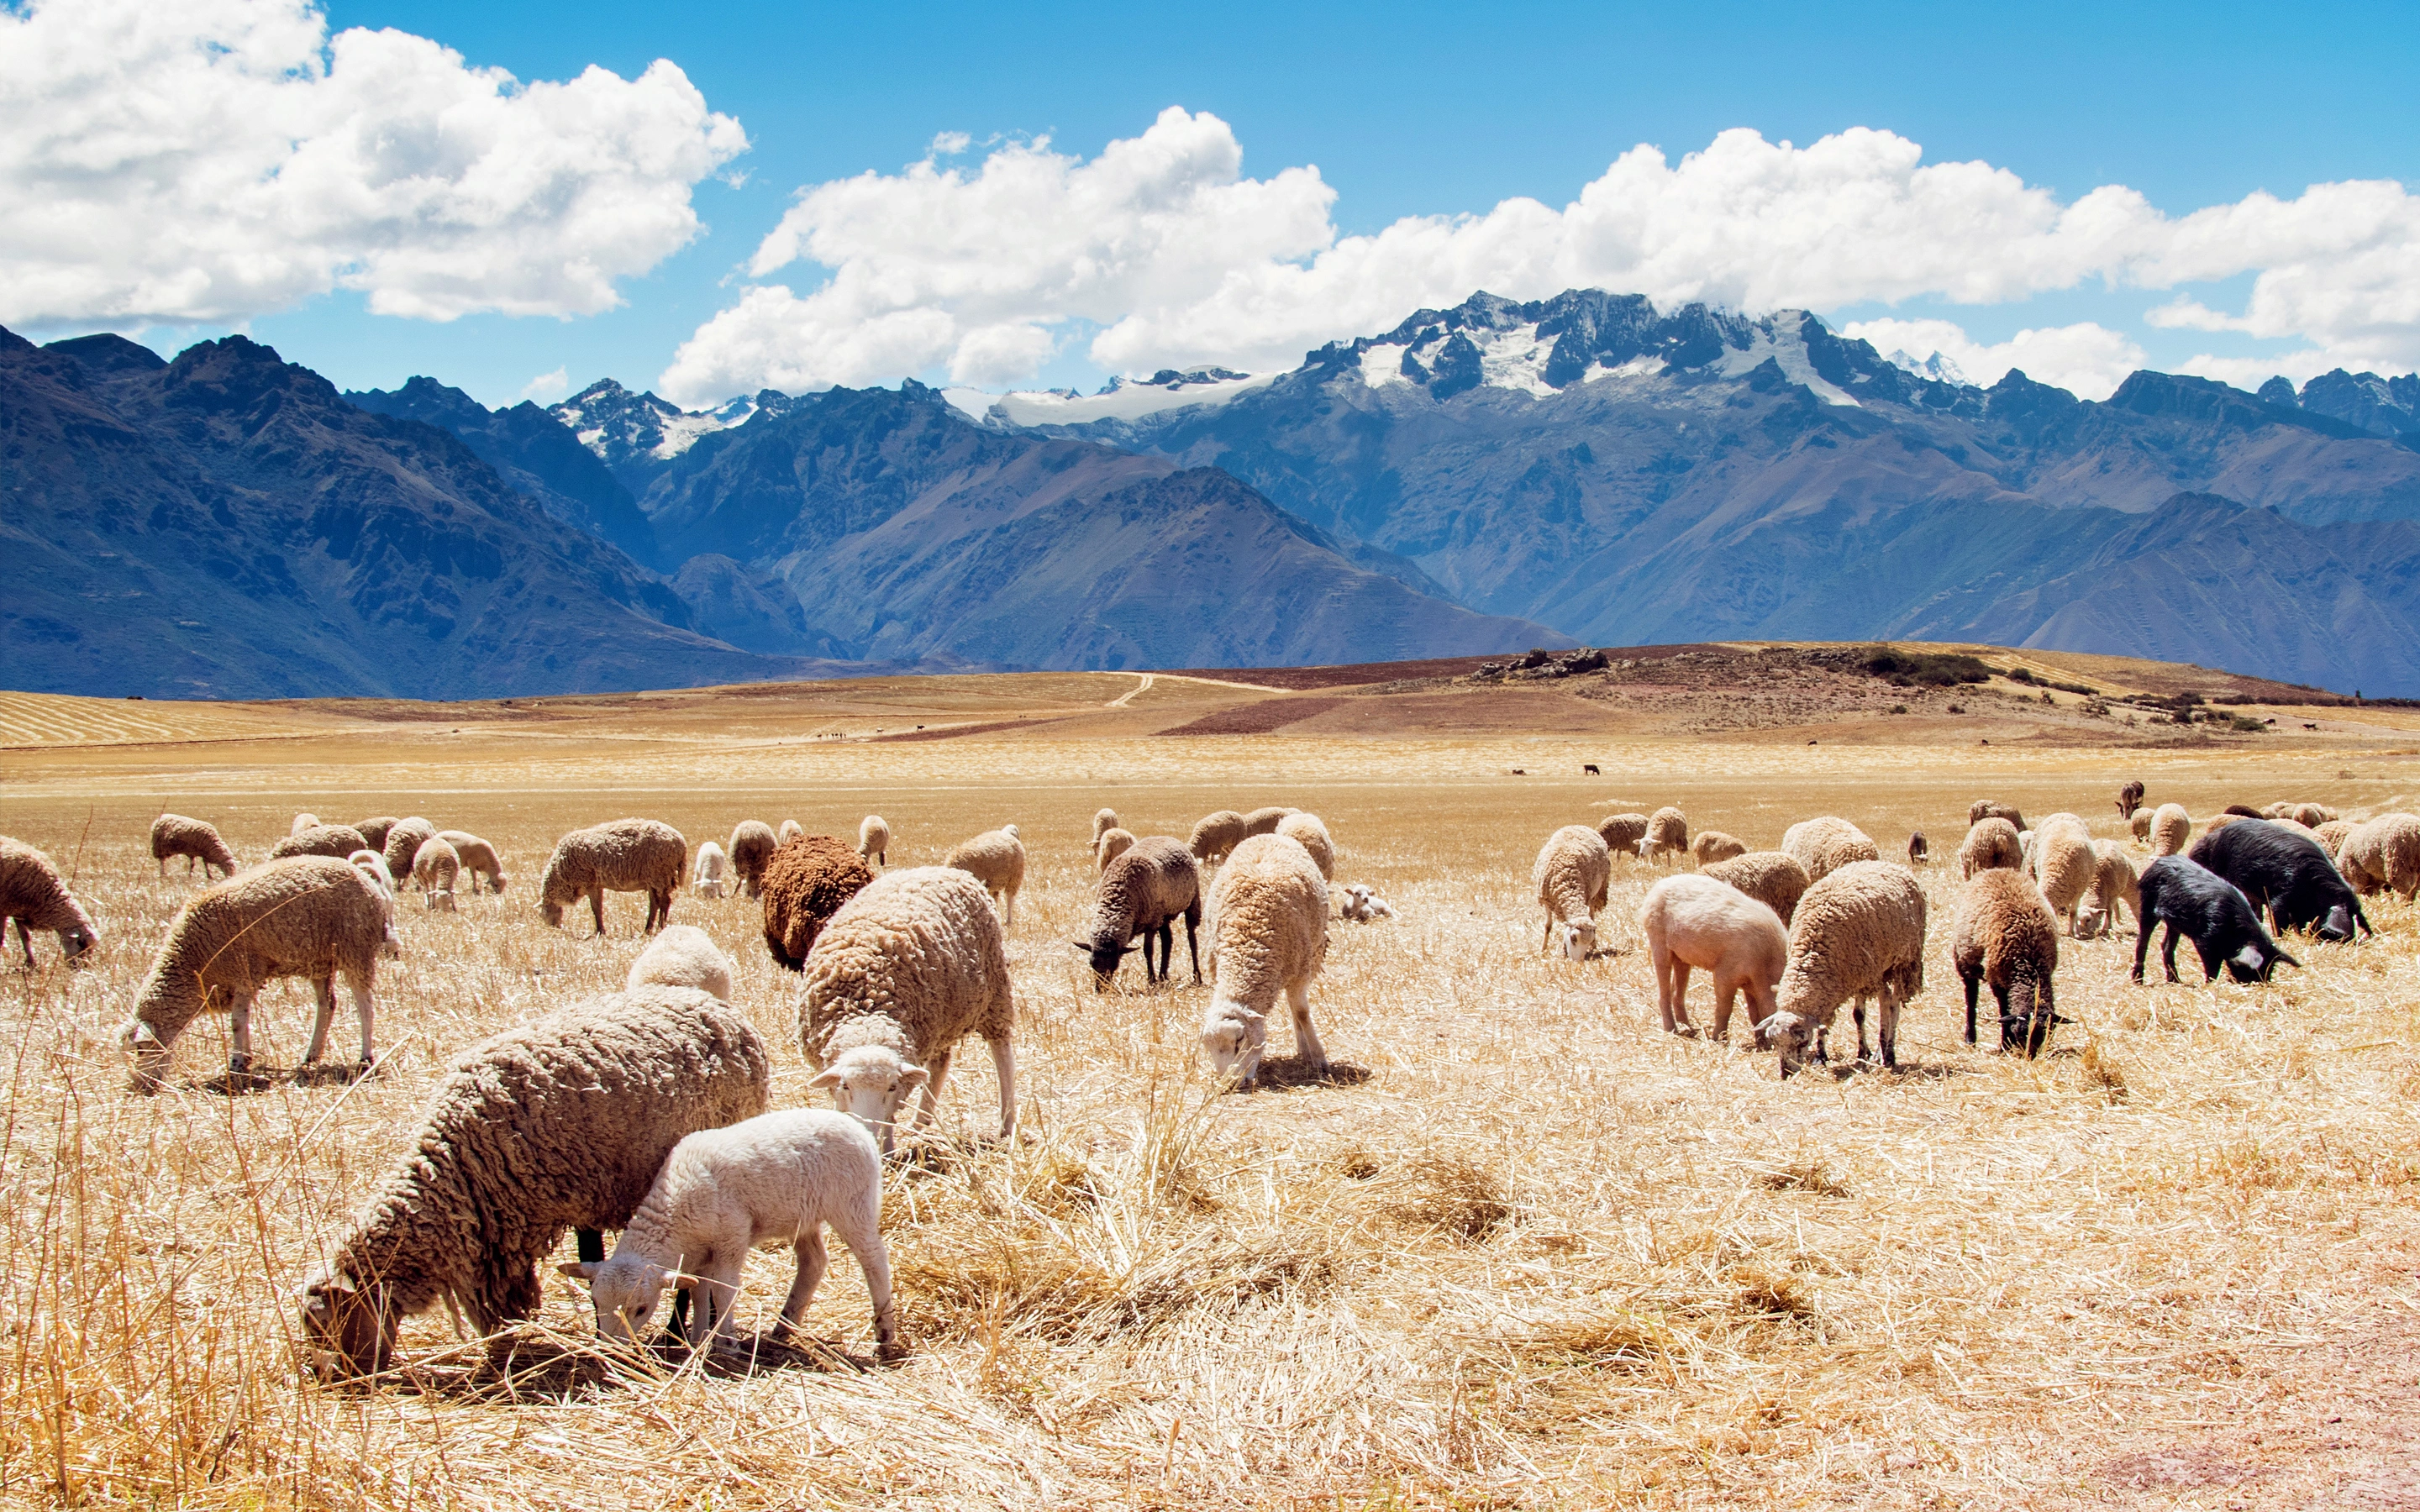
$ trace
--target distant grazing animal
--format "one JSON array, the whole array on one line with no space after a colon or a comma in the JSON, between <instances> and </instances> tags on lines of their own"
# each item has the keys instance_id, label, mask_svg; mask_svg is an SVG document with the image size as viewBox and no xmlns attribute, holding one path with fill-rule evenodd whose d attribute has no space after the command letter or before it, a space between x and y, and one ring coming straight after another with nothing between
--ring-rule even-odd
<instances>
[{"instance_id":1,"label":"distant grazing animal","mask_svg":"<svg viewBox=\"0 0 2420 1512\"><path fill-rule=\"evenodd\" d=\"M2116 804L2120 820L2130 820L2141 806L2146 794L2145 785L2139 780L2131 780L2122 786Z\"/></svg>"},{"instance_id":2,"label":"distant grazing animal","mask_svg":"<svg viewBox=\"0 0 2420 1512\"><path fill-rule=\"evenodd\" d=\"M2054 974L2058 953L2056 915L2030 878L2014 870L1992 868L1979 871L1963 884L1955 910L1951 956L1965 993L1964 1041L1976 1044L1979 988L1989 985L1999 1011L2001 1051L2022 1050L2029 1058L2046 1049L2055 1017Z\"/></svg>"},{"instance_id":3,"label":"distant grazing animal","mask_svg":"<svg viewBox=\"0 0 2420 1512\"><path fill-rule=\"evenodd\" d=\"M441 838L433 836L416 848L412 874L415 885L423 893L427 909L457 912L455 889L460 872L459 858L449 843Z\"/></svg>"},{"instance_id":4,"label":"distant grazing animal","mask_svg":"<svg viewBox=\"0 0 2420 1512\"><path fill-rule=\"evenodd\" d=\"M1634 858L1638 856L1640 844L1648 832L1649 817L1644 814L1626 812L1608 816L1598 822L1595 828L1612 855Z\"/></svg>"},{"instance_id":5,"label":"distant grazing animal","mask_svg":"<svg viewBox=\"0 0 2420 1512\"><path fill-rule=\"evenodd\" d=\"M699 845L694 860L691 882L693 888L701 898L719 899L724 895L726 888L727 856L721 844L709 839Z\"/></svg>"},{"instance_id":6,"label":"distant grazing animal","mask_svg":"<svg viewBox=\"0 0 2420 1512\"><path fill-rule=\"evenodd\" d=\"M1308 991L1323 964L1327 946L1326 886L1309 854L1295 841L1274 834L1249 838L1237 846L1217 879L1211 913L1218 976L1200 1036L1216 1075L1235 1075L1239 1088L1255 1085L1266 1047L1266 1024L1281 993L1289 1001L1297 1056L1311 1070L1325 1070L1328 1060L1311 1018Z\"/></svg>"},{"instance_id":7,"label":"distant grazing animal","mask_svg":"<svg viewBox=\"0 0 2420 1512\"><path fill-rule=\"evenodd\" d=\"M2033 854L2034 872L2051 910L2064 922L2071 936L2076 933L2078 912L2098 873L2099 863L2086 825L2079 816L2062 812L2047 816L2037 829Z\"/></svg>"},{"instance_id":8,"label":"distant grazing animal","mask_svg":"<svg viewBox=\"0 0 2420 1512\"><path fill-rule=\"evenodd\" d=\"M1927 864L1929 857L1929 843L1923 832L1919 830L1911 833L1906 850L1911 866Z\"/></svg>"},{"instance_id":9,"label":"distant grazing animal","mask_svg":"<svg viewBox=\"0 0 2420 1512\"><path fill-rule=\"evenodd\" d=\"M758 820L743 820L737 823L724 848L731 871L737 878L740 896L752 899L761 897L763 871L778 844L776 833L770 826Z\"/></svg>"},{"instance_id":10,"label":"distant grazing animal","mask_svg":"<svg viewBox=\"0 0 2420 1512\"><path fill-rule=\"evenodd\" d=\"M508 879L503 870L499 855L494 846L486 840L463 831L445 830L439 832L438 838L446 841L456 851L461 869L473 876L474 897L480 890L480 885L483 879L489 889L501 896L506 889Z\"/></svg>"},{"instance_id":11,"label":"distant grazing animal","mask_svg":"<svg viewBox=\"0 0 2420 1512\"><path fill-rule=\"evenodd\" d=\"M1770 907L1726 883L1701 873L1683 873L1662 879L1650 889L1637 916L1653 964L1662 1026L1668 1032L1694 1034L1685 1001L1691 968L1705 970L1713 977L1714 1012L1711 1038L1725 1040L1736 995L1745 995L1751 1026L1761 1023L1775 1011L1775 989L1786 969L1790 944L1779 918Z\"/></svg>"},{"instance_id":12,"label":"distant grazing animal","mask_svg":"<svg viewBox=\"0 0 2420 1512\"><path fill-rule=\"evenodd\" d=\"M1320 870L1324 880L1332 880L1335 872L1337 852L1334 842L1323 821L1315 814L1297 811L1287 814L1280 820L1274 833L1285 836L1303 845Z\"/></svg>"},{"instance_id":13,"label":"distant grazing animal","mask_svg":"<svg viewBox=\"0 0 2420 1512\"><path fill-rule=\"evenodd\" d=\"M989 894L1001 900L1002 929L1013 928L1016 899L1024 880L1027 857L1015 823L970 838L951 848L941 864L970 873L981 881Z\"/></svg>"},{"instance_id":14,"label":"distant grazing animal","mask_svg":"<svg viewBox=\"0 0 2420 1512\"><path fill-rule=\"evenodd\" d=\"M864 858L837 837L806 835L779 846L763 877L762 933L775 964L791 971L800 971L818 935L836 912L875 878Z\"/></svg>"},{"instance_id":15,"label":"distant grazing animal","mask_svg":"<svg viewBox=\"0 0 2420 1512\"><path fill-rule=\"evenodd\" d=\"M1651 860L1684 854L1688 847L1689 834L1685 814L1677 808L1667 806L1650 815L1646 833L1638 842L1637 851L1641 858Z\"/></svg>"},{"instance_id":16,"label":"distant grazing animal","mask_svg":"<svg viewBox=\"0 0 2420 1512\"><path fill-rule=\"evenodd\" d=\"M0 835L0 947L5 947L8 921L15 919L28 971L36 967L30 934L35 930L53 932L67 964L75 964L99 943L100 933L89 914L70 892L51 858L43 851Z\"/></svg>"},{"instance_id":17,"label":"distant grazing animal","mask_svg":"<svg viewBox=\"0 0 2420 1512\"><path fill-rule=\"evenodd\" d=\"M777 845L785 844L804 835L803 827L794 819L785 819L777 832Z\"/></svg>"},{"instance_id":18,"label":"distant grazing animal","mask_svg":"<svg viewBox=\"0 0 2420 1512\"><path fill-rule=\"evenodd\" d=\"M2236 982L2248 983L2267 981L2277 964L2301 964L2268 936L2245 895L2236 886L2183 856L2155 856L2138 879L2143 907L2130 980L2142 982L2145 958L2155 924L2166 926L2161 952L2167 981L2178 981L2174 957L2180 933L2193 940L2209 980L2214 980L2223 964Z\"/></svg>"},{"instance_id":19,"label":"distant grazing animal","mask_svg":"<svg viewBox=\"0 0 2420 1512\"><path fill-rule=\"evenodd\" d=\"M1597 764L1583 764L1583 774L1587 776L1596 776L1601 775Z\"/></svg>"},{"instance_id":20,"label":"distant grazing animal","mask_svg":"<svg viewBox=\"0 0 2420 1512\"><path fill-rule=\"evenodd\" d=\"M2133 915L2138 933L2142 926L2142 907L2138 872L2130 855L2115 841L2102 840L2092 842L2097 867L2088 903L2079 916L2076 935L2080 938L2116 930L2121 918L2120 904Z\"/></svg>"},{"instance_id":21,"label":"distant grazing animal","mask_svg":"<svg viewBox=\"0 0 2420 1512\"><path fill-rule=\"evenodd\" d=\"M1199 859L1206 864L1215 864L1224 859L1247 835L1244 815L1233 810L1217 810L1199 819L1191 832L1187 846Z\"/></svg>"},{"instance_id":22,"label":"distant grazing animal","mask_svg":"<svg viewBox=\"0 0 2420 1512\"><path fill-rule=\"evenodd\" d=\"M349 826L319 825L294 831L272 846L270 856L272 859L292 856L323 856L342 859L365 847L365 839Z\"/></svg>"},{"instance_id":23,"label":"distant grazing animal","mask_svg":"<svg viewBox=\"0 0 2420 1512\"><path fill-rule=\"evenodd\" d=\"M2149 844L2154 811L2149 809L2138 809L2130 818L2128 822L2130 831L2135 841Z\"/></svg>"},{"instance_id":24,"label":"distant grazing animal","mask_svg":"<svg viewBox=\"0 0 2420 1512\"><path fill-rule=\"evenodd\" d=\"M1287 816L1299 810L1282 806L1271 806L1254 810L1243 815L1246 838L1275 833L1280 823Z\"/></svg>"},{"instance_id":25,"label":"distant grazing animal","mask_svg":"<svg viewBox=\"0 0 2420 1512\"><path fill-rule=\"evenodd\" d=\"M1610 875L1609 854L1596 831L1578 825L1566 825L1554 832L1542 847L1533 865L1532 883L1546 917L1541 953L1553 949L1559 931L1563 956L1572 961L1585 961L1596 947L1595 913L1606 905Z\"/></svg>"},{"instance_id":26,"label":"distant grazing animal","mask_svg":"<svg viewBox=\"0 0 2420 1512\"><path fill-rule=\"evenodd\" d=\"M561 928L565 907L584 897L591 903L596 935L603 935L602 896L606 891L646 892L649 902L642 933L650 933L666 921L686 871L687 842L678 830L658 821L628 818L569 832L559 840L541 882L540 916L549 926Z\"/></svg>"},{"instance_id":27,"label":"distant grazing animal","mask_svg":"<svg viewBox=\"0 0 2420 1512\"><path fill-rule=\"evenodd\" d=\"M2021 812L2016 807L1987 799L1978 799L1969 807L1969 826L1986 818L1996 817L2009 821L2012 827L2021 832L2027 828Z\"/></svg>"},{"instance_id":28,"label":"distant grazing animal","mask_svg":"<svg viewBox=\"0 0 2420 1512\"><path fill-rule=\"evenodd\" d=\"M1718 830L1705 830L1693 837L1690 846L1690 853L1700 867L1747 854L1748 846L1733 837Z\"/></svg>"},{"instance_id":29,"label":"distant grazing animal","mask_svg":"<svg viewBox=\"0 0 2420 1512\"><path fill-rule=\"evenodd\" d=\"M891 827L883 817L877 814L867 814L861 822L858 848L861 856L871 860L878 865L887 866L887 848L892 837Z\"/></svg>"},{"instance_id":30,"label":"distant grazing animal","mask_svg":"<svg viewBox=\"0 0 2420 1512\"><path fill-rule=\"evenodd\" d=\"M1724 882L1771 907L1786 927L1792 921L1796 907L1810 883L1803 868L1796 860L1778 851L1754 852L1705 867L1699 874Z\"/></svg>"},{"instance_id":31,"label":"distant grazing animal","mask_svg":"<svg viewBox=\"0 0 2420 1512\"><path fill-rule=\"evenodd\" d=\"M191 876L196 860L201 862L205 882L210 880L213 872L231 876L238 869L235 857L215 828L207 822L164 812L154 820L150 830L151 851L158 862L160 874L164 877L166 858L181 856L187 859L187 875Z\"/></svg>"},{"instance_id":32,"label":"distant grazing animal","mask_svg":"<svg viewBox=\"0 0 2420 1512\"><path fill-rule=\"evenodd\" d=\"M1202 866L1183 842L1163 836L1138 841L1101 873L1091 933L1072 943L1088 953L1097 988L1106 989L1139 935L1145 959L1146 982L1168 980L1171 964L1173 921L1184 919L1195 982L1202 980L1198 934L1202 916ZM1160 958L1155 970L1151 949L1156 936Z\"/></svg>"},{"instance_id":33,"label":"distant grazing animal","mask_svg":"<svg viewBox=\"0 0 2420 1512\"><path fill-rule=\"evenodd\" d=\"M1091 841L1096 848L1102 836L1110 830L1120 827L1121 824L1119 817L1113 809L1102 808L1093 816Z\"/></svg>"},{"instance_id":34,"label":"distant grazing animal","mask_svg":"<svg viewBox=\"0 0 2420 1512\"><path fill-rule=\"evenodd\" d=\"M390 873L398 880L413 875L413 862L422 844L435 838L437 828L426 818L412 816L398 821L389 831L383 849L383 855Z\"/></svg>"},{"instance_id":35,"label":"distant grazing animal","mask_svg":"<svg viewBox=\"0 0 2420 1512\"><path fill-rule=\"evenodd\" d=\"M727 1002L733 997L733 963L703 930L688 925L666 925L633 963L626 981L626 991L637 992L647 986L693 988Z\"/></svg>"},{"instance_id":36,"label":"distant grazing animal","mask_svg":"<svg viewBox=\"0 0 2420 1512\"><path fill-rule=\"evenodd\" d=\"M362 835L366 848L378 851L383 855L389 834L399 820L393 816L378 816L356 822L351 827Z\"/></svg>"},{"instance_id":37,"label":"distant grazing animal","mask_svg":"<svg viewBox=\"0 0 2420 1512\"><path fill-rule=\"evenodd\" d=\"M1137 838L1133 833L1121 827L1114 827L1101 834L1094 845L1094 855L1096 874L1106 872L1109 864L1137 842Z\"/></svg>"},{"instance_id":38,"label":"distant grazing animal","mask_svg":"<svg viewBox=\"0 0 2420 1512\"><path fill-rule=\"evenodd\" d=\"M2355 939L2355 931L2373 933L2358 896L2307 830L2289 820L2244 820L2203 836L2187 851L2188 857L2239 887L2256 910L2267 908L2275 933L2311 929L2322 941L2346 942Z\"/></svg>"},{"instance_id":39,"label":"distant grazing animal","mask_svg":"<svg viewBox=\"0 0 2420 1512\"><path fill-rule=\"evenodd\" d=\"M1922 989L1927 901L1908 870L1877 860L1850 862L1813 883L1800 902L1791 933L1789 963L1776 994L1776 1011L1758 1026L1760 1041L1778 1051L1784 1078L1807 1062L1826 1059L1825 1035L1840 1003L1854 998L1860 1062L1868 1058L1864 1008L1869 997L1879 999L1877 1049L1882 1066L1896 1070L1896 1036L1900 1007Z\"/></svg>"},{"instance_id":40,"label":"distant grazing animal","mask_svg":"<svg viewBox=\"0 0 2420 1512\"><path fill-rule=\"evenodd\" d=\"M2226 814L2244 818L2262 818L2269 817L2260 810L2244 804L2230 804L2221 811Z\"/></svg>"},{"instance_id":41,"label":"distant grazing animal","mask_svg":"<svg viewBox=\"0 0 2420 1512\"><path fill-rule=\"evenodd\" d=\"M297 813L291 822L289 828L289 836L299 835L307 829L318 827L322 822L318 815L306 811Z\"/></svg>"}]
</instances>

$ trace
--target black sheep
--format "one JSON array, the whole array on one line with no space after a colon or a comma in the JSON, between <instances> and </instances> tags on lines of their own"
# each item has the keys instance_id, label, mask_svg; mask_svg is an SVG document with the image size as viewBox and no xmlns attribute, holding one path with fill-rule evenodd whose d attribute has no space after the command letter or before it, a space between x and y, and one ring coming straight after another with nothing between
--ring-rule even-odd
<instances>
[{"instance_id":1,"label":"black sheep","mask_svg":"<svg viewBox=\"0 0 2420 1512\"><path fill-rule=\"evenodd\" d=\"M2276 933L2311 928L2322 941L2351 941L2356 928L2371 932L2358 898L2309 831L2295 824L2267 820L2241 820L2199 837L2185 853L2195 861L2240 887L2256 910L2266 907Z\"/></svg>"},{"instance_id":2,"label":"black sheep","mask_svg":"<svg viewBox=\"0 0 2420 1512\"><path fill-rule=\"evenodd\" d=\"M2153 859L2141 874L2138 936L2131 980L2142 982L2144 961L2155 923L2167 926L2161 951L2167 981L2179 981L2175 959L2180 933L2192 937L2209 980L2215 979L2222 964L2238 982L2266 981L2278 962L2300 966L2300 963L2281 949L2262 928L2250 902L2235 885L2185 856L2168 856Z\"/></svg>"}]
</instances>

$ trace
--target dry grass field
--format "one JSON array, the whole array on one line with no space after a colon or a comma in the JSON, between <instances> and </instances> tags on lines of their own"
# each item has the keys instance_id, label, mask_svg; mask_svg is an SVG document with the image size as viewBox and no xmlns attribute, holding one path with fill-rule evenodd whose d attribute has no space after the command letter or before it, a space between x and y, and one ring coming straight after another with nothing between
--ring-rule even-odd
<instances>
[{"instance_id":1,"label":"dry grass field","mask_svg":"<svg viewBox=\"0 0 2420 1512\"><path fill-rule=\"evenodd\" d=\"M1634 914L1656 870L1619 860L1598 960L1544 959L1528 867L1554 826L1668 802L1760 847L1818 812L1854 819L1893 854L1918 826L1945 856L1979 795L2120 831L2110 799L2128 777L2196 813L2293 796L2352 811L2420 807L2420 712L2255 705L2278 730L2232 739L2086 717L2011 685L1942 695L1704 728L1745 705L1734 687L1593 697L1557 687L1307 682L1308 717L1256 706L1298 696L1249 677L1070 673L473 704L177 705L0 696L0 826L70 868L105 933L97 966L69 971L47 935L0 971L0 1503L242 1507L2408 1506L2420 1491L2420 908L2373 899L2374 940L2288 946L2306 964L2262 987L2129 984L2132 934L2062 946L2055 1053L2032 1063L1965 1048L1947 945L1955 865L1921 870L1934 921L1926 989L1901 1027L1902 1070L1777 1079L1771 1056L1663 1035ZM458 1341L442 1312L408 1323L399 1368L366 1388L300 1378L289 1294L402 1148L444 1059L483 1034L619 982L638 948L639 900L613 898L604 939L544 928L530 905L559 833L626 813L669 820L696 844L749 816L846 835L867 810L891 820L893 866L932 862L956 839L1015 820L1033 856L1013 934L1024 1127L1012 1148L983 1141L995 1094L987 1056L961 1056L935 1149L891 1176L885 1212L909 1356L876 1365L857 1268L839 1256L799 1349L766 1338L733 1357L619 1359L596 1350L582 1293L550 1274L544 1316L502 1340ZM241 1096L224 1089L225 1025L202 1022L179 1043L172 1090L132 1097L114 1032L189 882L157 875L144 836L162 808L211 819L249 861L303 808L333 820L416 812L497 841L515 883L448 916L399 910L405 954L380 973L382 1069L351 1086L283 1074ZM1336 1067L1310 1077L1275 1025L1270 1087L1221 1096L1193 1042L1207 988L1095 992L1065 942L1090 914L1089 816L1107 803L1138 833L1183 833L1203 810L1279 802L1322 813L1342 850L1339 879L1375 884L1401 918L1335 927L1313 1009ZM804 1102L793 985L761 949L753 903L681 898L674 920L705 925L739 963L737 995L776 1050L776 1105ZM305 988L268 991L255 1023L265 1063L290 1072L306 1031ZM788 1281L786 1254L752 1259L742 1322L768 1325ZM2219 674L2028 659L2112 687ZM1160 737L1226 711L1245 733Z\"/></svg>"}]
</instances>

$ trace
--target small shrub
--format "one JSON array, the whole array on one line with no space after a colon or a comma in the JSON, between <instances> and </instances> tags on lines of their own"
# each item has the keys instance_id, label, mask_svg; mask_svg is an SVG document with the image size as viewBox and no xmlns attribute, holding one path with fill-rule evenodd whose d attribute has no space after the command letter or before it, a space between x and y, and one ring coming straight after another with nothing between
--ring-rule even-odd
<instances>
[{"instance_id":1,"label":"small shrub","mask_svg":"<svg viewBox=\"0 0 2420 1512\"><path fill-rule=\"evenodd\" d=\"M1859 664L1871 675L1891 681L1896 686L1950 687L1986 682L1993 670L1974 656L1963 654L1912 652L1877 644L1863 652Z\"/></svg>"}]
</instances>

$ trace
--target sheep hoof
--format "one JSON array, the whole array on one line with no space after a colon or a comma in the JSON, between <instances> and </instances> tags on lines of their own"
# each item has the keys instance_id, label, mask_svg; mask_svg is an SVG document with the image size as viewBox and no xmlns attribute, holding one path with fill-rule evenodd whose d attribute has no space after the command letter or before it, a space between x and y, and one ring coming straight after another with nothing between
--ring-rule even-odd
<instances>
[{"instance_id":1,"label":"sheep hoof","mask_svg":"<svg viewBox=\"0 0 2420 1512\"><path fill-rule=\"evenodd\" d=\"M237 1054L231 1056L228 1065L229 1074L235 1077L246 1076L253 1071L254 1057L248 1054Z\"/></svg>"}]
</instances>

